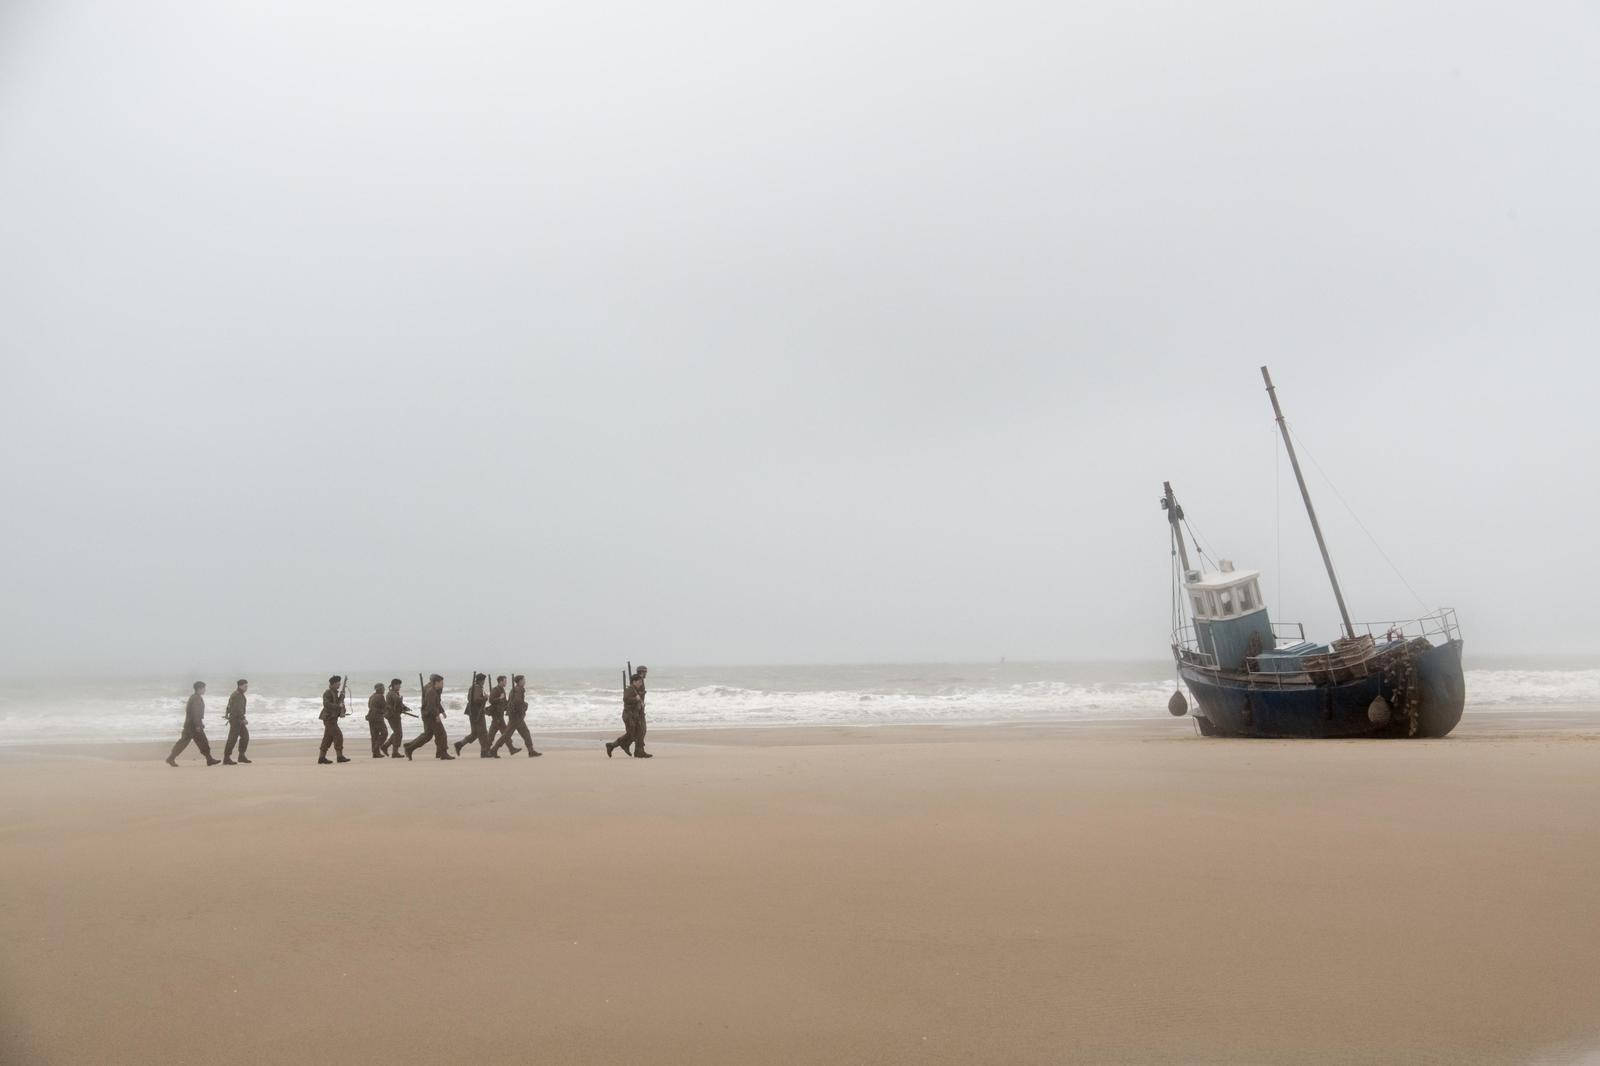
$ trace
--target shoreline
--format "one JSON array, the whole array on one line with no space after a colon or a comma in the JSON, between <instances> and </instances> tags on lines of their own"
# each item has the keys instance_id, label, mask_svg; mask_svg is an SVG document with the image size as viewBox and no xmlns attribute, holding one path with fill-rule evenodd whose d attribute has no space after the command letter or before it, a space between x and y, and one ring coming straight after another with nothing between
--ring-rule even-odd
<instances>
[{"instance_id":1,"label":"shoreline","mask_svg":"<svg viewBox=\"0 0 1600 1066\"><path fill-rule=\"evenodd\" d=\"M1382 738L1299 740L1198 737L1191 716L1174 718L1164 713L1147 716L1090 719L832 723L818 722L650 726L651 743L697 743L727 746L777 744L923 741L949 733L971 738L987 732L1090 737L1096 733L1152 739L1181 739L1187 735L1213 743L1368 744ZM1491 738L1554 736L1600 737L1600 706L1467 711L1458 727L1447 737L1422 743L1450 743ZM179 734L176 724L170 736L135 739L72 738L56 740L0 740L0 761L10 753L78 752L93 748L170 747ZM532 729L535 741L560 748L574 748L615 738L620 729L620 721L614 727ZM251 738L252 749L265 745L315 743L320 740L320 729L297 734L262 735ZM359 719L344 730L349 752L366 752L369 740ZM226 723L207 732L213 745L219 752L227 737ZM191 747L185 758L195 758L198 752ZM452 745L461 735L450 731ZM417 735L414 727L405 736Z\"/></svg>"}]
</instances>

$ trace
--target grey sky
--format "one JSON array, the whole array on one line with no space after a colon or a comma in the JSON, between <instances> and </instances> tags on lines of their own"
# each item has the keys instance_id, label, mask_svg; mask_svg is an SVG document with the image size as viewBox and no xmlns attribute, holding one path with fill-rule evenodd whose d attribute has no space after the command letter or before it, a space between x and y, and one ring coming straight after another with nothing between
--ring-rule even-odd
<instances>
[{"instance_id":1,"label":"grey sky","mask_svg":"<svg viewBox=\"0 0 1600 1066\"><path fill-rule=\"evenodd\" d=\"M1216 551L1262 570L1270 604L1331 636L1335 614L1285 468L1280 573L1271 419L1256 367L1269 362L1303 440L1426 601L1460 607L1470 651L1592 651L1600 368L1600 9L1591 4L770 4L12 3L0 8L0 347L8 409L0 426L0 486L7 499L0 666L263 669L488 659L559 664L1165 655L1169 571L1159 485L1167 477ZM1358 618L1414 615L1416 605L1313 469L1312 480Z\"/></svg>"}]
</instances>

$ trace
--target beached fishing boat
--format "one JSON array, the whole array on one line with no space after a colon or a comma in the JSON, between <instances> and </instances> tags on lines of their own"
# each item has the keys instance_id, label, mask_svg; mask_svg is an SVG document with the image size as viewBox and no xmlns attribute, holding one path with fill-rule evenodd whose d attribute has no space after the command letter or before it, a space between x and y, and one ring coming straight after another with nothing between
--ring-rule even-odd
<instances>
[{"instance_id":1,"label":"beached fishing boat","mask_svg":"<svg viewBox=\"0 0 1600 1066\"><path fill-rule=\"evenodd\" d=\"M1268 369L1261 367L1267 391L1325 565L1342 621L1342 635L1327 644L1307 640L1302 624L1272 622L1262 592L1259 571L1238 569L1223 559L1211 570L1191 568L1182 510L1168 482L1161 503L1170 524L1175 569L1172 649L1180 682L1194 699L1194 716L1202 735L1257 737L1443 737L1460 721L1465 698L1461 638L1454 609L1440 609L1415 620L1362 624L1352 623ZM1180 687L1168 705L1174 716L1187 713L1190 706Z\"/></svg>"}]
</instances>

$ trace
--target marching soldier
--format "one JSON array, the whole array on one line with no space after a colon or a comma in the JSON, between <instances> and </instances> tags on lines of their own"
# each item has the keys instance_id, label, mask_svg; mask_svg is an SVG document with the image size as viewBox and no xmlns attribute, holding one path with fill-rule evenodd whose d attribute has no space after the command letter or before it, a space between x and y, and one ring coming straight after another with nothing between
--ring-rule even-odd
<instances>
[{"instance_id":1,"label":"marching soldier","mask_svg":"<svg viewBox=\"0 0 1600 1066\"><path fill-rule=\"evenodd\" d=\"M429 685L423 689L421 712L422 732L415 738L403 746L407 760L412 759L414 751L430 739L434 740L436 751L435 758L449 761L455 758L448 752L448 738L441 719L445 716L442 704L443 677L433 673Z\"/></svg>"},{"instance_id":2,"label":"marching soldier","mask_svg":"<svg viewBox=\"0 0 1600 1066\"><path fill-rule=\"evenodd\" d=\"M493 750L497 752L500 746L505 745L514 755L522 751L514 746L514 736L519 735L523 738L529 757L538 757L543 754L536 750L531 743L531 736L525 721L528 706L525 695L525 677L519 674L514 677L509 703L509 724L505 726Z\"/></svg>"},{"instance_id":3,"label":"marching soldier","mask_svg":"<svg viewBox=\"0 0 1600 1066\"><path fill-rule=\"evenodd\" d=\"M615 749L620 748L627 754L637 758L653 758L644 748L646 730L645 703L647 667L640 665L632 676L624 691L623 721L625 733L614 741L606 743L606 755L611 757Z\"/></svg>"},{"instance_id":4,"label":"marching soldier","mask_svg":"<svg viewBox=\"0 0 1600 1066\"><path fill-rule=\"evenodd\" d=\"M246 755L249 739L246 715L246 696L248 683L246 679L238 679L234 693L230 694L224 716L229 725L223 761L224 765L251 764ZM237 742L238 760L234 761L233 754Z\"/></svg>"},{"instance_id":5,"label":"marching soldier","mask_svg":"<svg viewBox=\"0 0 1600 1066\"><path fill-rule=\"evenodd\" d=\"M332 764L326 757L330 747L334 749L339 763L352 761L343 755L343 734L337 720L345 714L344 697L340 690L342 678L336 675L329 678L329 685L322 697L323 706L319 717L324 724L324 732L321 743L318 764Z\"/></svg>"},{"instance_id":6,"label":"marching soldier","mask_svg":"<svg viewBox=\"0 0 1600 1066\"><path fill-rule=\"evenodd\" d=\"M402 682L400 678L393 678L390 683L388 692L385 698L385 711L388 734L386 745L388 755L393 758L397 758L401 755L402 737L402 729L401 720L403 715L413 714L405 704L401 690Z\"/></svg>"},{"instance_id":7,"label":"marching soldier","mask_svg":"<svg viewBox=\"0 0 1600 1066\"><path fill-rule=\"evenodd\" d=\"M207 761L207 766L217 765L221 761L212 757L204 726L204 695L206 688L205 682L193 682L193 691L186 704L183 732L165 761L171 766L177 767L176 757L193 741Z\"/></svg>"},{"instance_id":8,"label":"marching soldier","mask_svg":"<svg viewBox=\"0 0 1600 1066\"><path fill-rule=\"evenodd\" d=\"M374 691L369 697L366 719L369 725L372 753L372 758L383 758L388 741L385 719L386 711L385 686L380 682L375 684Z\"/></svg>"},{"instance_id":9,"label":"marching soldier","mask_svg":"<svg viewBox=\"0 0 1600 1066\"><path fill-rule=\"evenodd\" d=\"M505 716L507 703L505 675L498 675L489 695L489 721L486 738L489 745L489 757L498 757L498 752L503 743L511 743ZM510 745L511 754L519 754L522 750Z\"/></svg>"},{"instance_id":10,"label":"marching soldier","mask_svg":"<svg viewBox=\"0 0 1600 1066\"><path fill-rule=\"evenodd\" d=\"M485 725L486 701L483 685L488 675L481 673L475 673L467 695L467 703L465 711L469 723L470 733L454 745L455 754L459 757L463 747L475 740L480 744L480 757L489 757L489 749Z\"/></svg>"}]
</instances>

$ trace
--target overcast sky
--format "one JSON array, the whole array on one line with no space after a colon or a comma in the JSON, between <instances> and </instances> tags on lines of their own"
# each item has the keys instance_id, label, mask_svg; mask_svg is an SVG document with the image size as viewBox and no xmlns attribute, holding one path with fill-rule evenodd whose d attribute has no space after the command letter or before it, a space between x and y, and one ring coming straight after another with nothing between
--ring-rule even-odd
<instances>
[{"instance_id":1,"label":"overcast sky","mask_svg":"<svg viewBox=\"0 0 1600 1066\"><path fill-rule=\"evenodd\" d=\"M516 659L546 665L1166 656L1170 569L1159 487L1169 479L1215 552L1261 570L1274 613L1331 637L1337 616L1286 467L1279 470L1258 365L1269 362L1300 439L1425 602L1459 607L1470 653L1600 648L1594 467L1600 448L1600 6L1578 3L617 3L8 2L0 5L0 490L4 491L0 663L6 670L288 668ZM1418 605L1313 466L1309 473L1358 619L1413 616Z\"/></svg>"}]
</instances>

